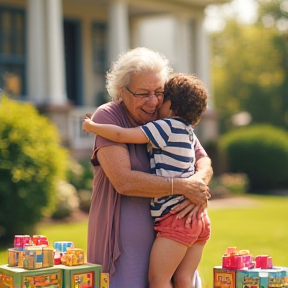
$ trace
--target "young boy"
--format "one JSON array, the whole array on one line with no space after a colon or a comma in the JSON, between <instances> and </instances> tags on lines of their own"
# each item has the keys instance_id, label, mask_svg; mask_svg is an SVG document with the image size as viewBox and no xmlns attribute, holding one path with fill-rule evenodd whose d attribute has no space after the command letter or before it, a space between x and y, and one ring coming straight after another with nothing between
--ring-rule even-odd
<instances>
[{"instance_id":1,"label":"young boy","mask_svg":"<svg viewBox=\"0 0 288 288\"><path fill-rule=\"evenodd\" d=\"M159 111L159 118L165 118L134 128L123 128L118 126L94 123L91 119L86 118L83 123L83 131L92 132L116 142L123 143L148 143L148 150L150 154L150 162L152 173L165 177L170 177L172 186L171 196L151 199L150 209L155 222L154 228L158 232L151 251L149 270L149 288L191 288L193 276L199 264L204 246L210 235L210 221L205 209L199 220L194 214L191 228L185 227L185 218L178 219L177 214L169 213L172 207L184 200L184 196L177 195L177 191L173 191L173 178L180 177L184 178L189 177L195 173L195 152L194 148L196 136L193 131L193 126L197 125L207 105L207 93L201 81L194 75L180 74L173 77L164 85L164 101ZM173 287L170 282L173 276Z\"/></svg>"}]
</instances>

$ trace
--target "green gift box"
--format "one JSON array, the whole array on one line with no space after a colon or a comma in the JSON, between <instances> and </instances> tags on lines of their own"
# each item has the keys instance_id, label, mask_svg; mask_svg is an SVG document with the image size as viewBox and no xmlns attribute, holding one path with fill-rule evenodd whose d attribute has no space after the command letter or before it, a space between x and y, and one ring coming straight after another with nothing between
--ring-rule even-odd
<instances>
[{"instance_id":1,"label":"green gift box","mask_svg":"<svg viewBox=\"0 0 288 288\"><path fill-rule=\"evenodd\" d=\"M56 266L63 270L63 288L88 288L86 287L93 288L100 288L100 276L102 271L102 267L101 265L86 263L85 264L74 266L58 265Z\"/></svg>"},{"instance_id":2,"label":"green gift box","mask_svg":"<svg viewBox=\"0 0 288 288\"><path fill-rule=\"evenodd\" d=\"M0 265L0 287L19 288L27 288L27 287L31 288L43 286L50 286L56 288L62 288L62 270L55 266L53 267L43 268L35 270L27 270L22 268L16 267L10 267L7 265Z\"/></svg>"}]
</instances>

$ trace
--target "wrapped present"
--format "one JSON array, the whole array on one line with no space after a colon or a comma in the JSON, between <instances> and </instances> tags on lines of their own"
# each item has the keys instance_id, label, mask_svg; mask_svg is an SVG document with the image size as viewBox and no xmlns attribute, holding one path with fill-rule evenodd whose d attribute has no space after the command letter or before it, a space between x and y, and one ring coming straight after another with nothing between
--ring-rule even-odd
<instances>
[{"instance_id":1,"label":"wrapped present","mask_svg":"<svg viewBox=\"0 0 288 288\"><path fill-rule=\"evenodd\" d=\"M24 253L22 248L9 248L8 251L8 266L12 266L23 267L23 257Z\"/></svg>"},{"instance_id":2,"label":"wrapped present","mask_svg":"<svg viewBox=\"0 0 288 288\"><path fill-rule=\"evenodd\" d=\"M249 269L254 267L254 264L252 255L251 255L249 250L239 250L235 247L227 247L226 251L222 257L222 267L226 269L242 269L246 268Z\"/></svg>"},{"instance_id":3,"label":"wrapped present","mask_svg":"<svg viewBox=\"0 0 288 288\"><path fill-rule=\"evenodd\" d=\"M281 268L273 269L263 269L253 268L255 269L245 270L238 270L236 276L236 288L250 287L263 288L271 288L288 287L287 272L287 268L285 269Z\"/></svg>"},{"instance_id":4,"label":"wrapped present","mask_svg":"<svg viewBox=\"0 0 288 288\"><path fill-rule=\"evenodd\" d=\"M27 270L22 268L16 267L10 267L7 265L0 265L0 287L22 288L25 287L33 288L44 287L62 288L62 270L57 268L52 267L35 270Z\"/></svg>"},{"instance_id":5,"label":"wrapped present","mask_svg":"<svg viewBox=\"0 0 288 288\"><path fill-rule=\"evenodd\" d=\"M288 267L273 267L272 258L268 255L259 255L253 258L249 250L238 250L237 247L228 247L222 257L222 266L215 266L213 271L214 275L214 288L284 288L288 288Z\"/></svg>"},{"instance_id":6,"label":"wrapped present","mask_svg":"<svg viewBox=\"0 0 288 288\"><path fill-rule=\"evenodd\" d=\"M15 235L14 238L14 248L25 248L23 247L31 245L32 241L31 242L31 237L28 235Z\"/></svg>"},{"instance_id":7,"label":"wrapped present","mask_svg":"<svg viewBox=\"0 0 288 288\"><path fill-rule=\"evenodd\" d=\"M31 237L31 241L32 241L34 245L39 246L37 245L45 246L49 246L49 242L46 236L42 235L34 235Z\"/></svg>"},{"instance_id":8,"label":"wrapped present","mask_svg":"<svg viewBox=\"0 0 288 288\"><path fill-rule=\"evenodd\" d=\"M50 267L54 265L54 262L51 263L51 256L53 261L54 254L53 249L48 247L48 240L46 236L42 235L34 235L31 237L28 235L14 235L14 248L8 248L8 266L15 267L22 267L26 269L36 269L44 267Z\"/></svg>"},{"instance_id":9,"label":"wrapped present","mask_svg":"<svg viewBox=\"0 0 288 288\"><path fill-rule=\"evenodd\" d=\"M273 268L272 259L273 258L267 255L259 255L255 257L255 268L268 269L269 269Z\"/></svg>"},{"instance_id":10,"label":"wrapped present","mask_svg":"<svg viewBox=\"0 0 288 288\"><path fill-rule=\"evenodd\" d=\"M222 266L215 266L213 269L213 288L236 288L236 270L222 268Z\"/></svg>"},{"instance_id":11,"label":"wrapped present","mask_svg":"<svg viewBox=\"0 0 288 288\"><path fill-rule=\"evenodd\" d=\"M63 255L62 260L62 264L69 266L81 265L84 264L84 253L82 249L76 248L68 248L65 254Z\"/></svg>"},{"instance_id":12,"label":"wrapped present","mask_svg":"<svg viewBox=\"0 0 288 288\"><path fill-rule=\"evenodd\" d=\"M101 273L100 278L100 288L109 288L110 281L109 274L110 273Z\"/></svg>"},{"instance_id":13,"label":"wrapped present","mask_svg":"<svg viewBox=\"0 0 288 288\"><path fill-rule=\"evenodd\" d=\"M63 272L63 287L76 288L85 288L89 287L94 288L100 288L100 278L102 270L102 266L101 265L86 263L85 264L78 266L70 266L62 265L56 266L61 268Z\"/></svg>"},{"instance_id":14,"label":"wrapped present","mask_svg":"<svg viewBox=\"0 0 288 288\"><path fill-rule=\"evenodd\" d=\"M47 247L36 246L32 246L25 249L24 248L23 255L23 268L28 269L36 269L55 266L54 265L54 252L53 248Z\"/></svg>"},{"instance_id":15,"label":"wrapped present","mask_svg":"<svg viewBox=\"0 0 288 288\"><path fill-rule=\"evenodd\" d=\"M53 243L55 244L53 245L54 249L62 253L66 253L68 247L69 249L69 247L73 248L75 247L73 242L67 241L58 241Z\"/></svg>"}]
</instances>

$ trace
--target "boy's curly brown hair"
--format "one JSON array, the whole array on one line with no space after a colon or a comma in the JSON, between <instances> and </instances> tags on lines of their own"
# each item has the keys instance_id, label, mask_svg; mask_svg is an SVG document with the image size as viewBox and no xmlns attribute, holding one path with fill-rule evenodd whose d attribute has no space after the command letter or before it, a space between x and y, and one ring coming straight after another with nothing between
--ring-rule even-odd
<instances>
[{"instance_id":1,"label":"boy's curly brown hair","mask_svg":"<svg viewBox=\"0 0 288 288\"><path fill-rule=\"evenodd\" d=\"M202 81L194 75L188 74L179 74L174 76L168 80L164 87L164 101L171 100L171 110L175 112L177 116L181 118L187 122L192 125L196 125L199 123L201 116L206 109L207 103L207 92Z\"/></svg>"}]
</instances>

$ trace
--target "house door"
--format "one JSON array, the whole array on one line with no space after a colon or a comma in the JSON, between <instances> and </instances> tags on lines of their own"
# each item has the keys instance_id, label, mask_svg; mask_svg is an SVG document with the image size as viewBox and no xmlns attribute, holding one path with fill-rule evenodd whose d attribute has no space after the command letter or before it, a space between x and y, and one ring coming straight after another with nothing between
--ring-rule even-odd
<instances>
[{"instance_id":1,"label":"house door","mask_svg":"<svg viewBox=\"0 0 288 288\"><path fill-rule=\"evenodd\" d=\"M80 38L81 40L80 33L80 22L73 20L64 20L64 41L65 61L66 83L67 98L75 105L80 107L83 103L83 97L82 88L83 90L82 81L82 72L81 47L80 42L81 44Z\"/></svg>"}]
</instances>

